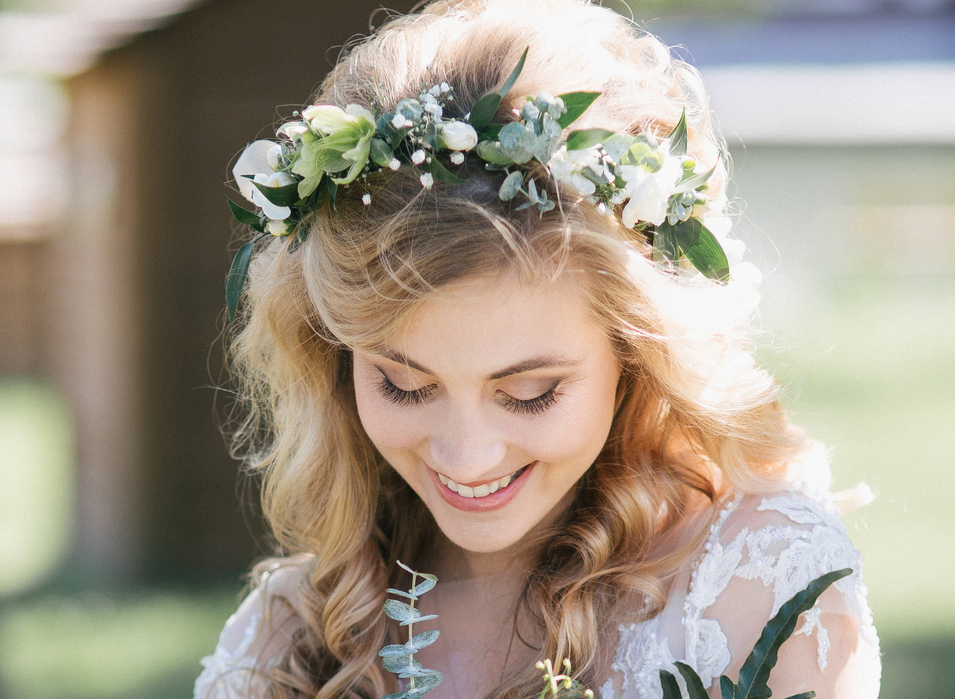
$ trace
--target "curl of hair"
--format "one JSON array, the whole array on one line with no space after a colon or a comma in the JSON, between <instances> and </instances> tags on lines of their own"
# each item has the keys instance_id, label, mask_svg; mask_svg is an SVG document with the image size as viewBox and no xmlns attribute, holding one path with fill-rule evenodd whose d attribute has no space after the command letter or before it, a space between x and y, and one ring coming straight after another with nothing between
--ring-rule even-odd
<instances>
[{"instance_id":1,"label":"curl of hair","mask_svg":"<svg viewBox=\"0 0 955 699\"><path fill-rule=\"evenodd\" d=\"M649 600L649 615L662 609L667 582L700 540L661 556L657 545L684 519L699 493L714 501L728 484L747 493L778 489L789 463L806 447L805 437L788 423L771 378L754 364L747 336L745 302L736 286L694 281L654 263L642 235L549 184L558 208L540 217L534 209L518 210L497 198L500 177L469 157L468 184L422 187L410 166L368 178L373 205L362 206L360 186L341 190L336 212L316 212L307 239L297 248L277 239L262 245L253 258L243 315L230 349L246 418L234 436L234 451L263 477L262 507L283 552L312 554L300 591L305 626L272 679L272 697L376 698L396 689L395 680L381 668L376 654L388 634L382 608L388 583L399 587L394 560L415 561L424 545L419 535L436 526L420 500L380 457L359 424L351 374L351 349L375 350L402 331L420 302L477 271L519 274L529 284L571 274L616 349L623 370L610 437L597 462L581 480L573 506L553 530L541 535L546 554L529 578L520 605L537 626L540 657L569 657L584 683L596 684L599 639L606 639L623 613L618 600ZM697 72L612 11L579 0L463 0L428 4L421 13L394 19L369 39L350 48L320 87L315 102L385 109L443 80L455 89L450 109L462 117L480 96L498 87L528 45L527 64L497 118L505 121L525 95L589 90L603 93L575 128L603 127L618 131L668 133L686 108L690 152L701 164L718 166L710 185L713 199L723 205L726 171ZM527 697L539 693L539 676L532 666L490 692L495 699Z\"/></svg>"}]
</instances>

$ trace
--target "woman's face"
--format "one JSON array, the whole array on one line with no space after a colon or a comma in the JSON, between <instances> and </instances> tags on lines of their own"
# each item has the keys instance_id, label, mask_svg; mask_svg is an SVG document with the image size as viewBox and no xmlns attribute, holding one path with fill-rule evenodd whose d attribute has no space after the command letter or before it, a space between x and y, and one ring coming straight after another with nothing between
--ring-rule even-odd
<instances>
[{"instance_id":1,"label":"woman's face","mask_svg":"<svg viewBox=\"0 0 955 699\"><path fill-rule=\"evenodd\" d=\"M423 303L414 316L409 330L380 354L354 353L354 379L358 409L364 428L377 449L422 499L449 540L466 550L478 553L498 552L519 542L535 527L556 517L570 504L574 484L590 467L606 442L613 415L620 368L609 339L589 317L583 295L566 273L553 283L526 286L509 275L471 279L451 286Z\"/></svg>"}]
</instances>

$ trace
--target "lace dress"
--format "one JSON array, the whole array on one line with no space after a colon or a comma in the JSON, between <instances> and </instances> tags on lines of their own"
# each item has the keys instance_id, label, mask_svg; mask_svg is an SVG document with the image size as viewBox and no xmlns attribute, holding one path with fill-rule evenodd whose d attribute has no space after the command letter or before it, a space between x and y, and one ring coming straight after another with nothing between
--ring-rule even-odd
<instances>
[{"instance_id":1,"label":"lace dress","mask_svg":"<svg viewBox=\"0 0 955 699\"><path fill-rule=\"evenodd\" d=\"M866 598L859 556L826 496L789 491L769 496L739 496L722 510L698 559L676 581L663 613L643 623L621 624L610 678L595 692L600 699L661 699L659 669L669 669L682 682L672 663L682 661L696 669L713 698L718 696L719 675L727 674L734 679L765 624L785 602L815 578L830 571L848 567L856 571L825 592L812 610L803 614L794 636L783 646L771 680L774 696L783 697L813 689L820 699L876 699L880 687L879 644ZM264 695L263 675L276 661L298 624L291 604L298 575L295 569L282 569L250 595L227 623L214 654L201 661L205 668L195 684L195 699L253 699Z\"/></svg>"}]
</instances>

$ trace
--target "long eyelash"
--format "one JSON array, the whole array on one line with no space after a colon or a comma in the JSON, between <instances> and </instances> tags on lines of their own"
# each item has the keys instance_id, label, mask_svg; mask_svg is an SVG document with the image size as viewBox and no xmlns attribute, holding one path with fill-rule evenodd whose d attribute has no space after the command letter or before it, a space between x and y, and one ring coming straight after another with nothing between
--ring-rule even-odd
<instances>
[{"instance_id":1,"label":"long eyelash","mask_svg":"<svg viewBox=\"0 0 955 699\"><path fill-rule=\"evenodd\" d=\"M541 414L557 402L558 394L557 389L559 384L556 384L544 393L532 399L524 400L514 398L506 394L502 394L505 407L512 412L520 414L532 415Z\"/></svg>"},{"instance_id":2,"label":"long eyelash","mask_svg":"<svg viewBox=\"0 0 955 699\"><path fill-rule=\"evenodd\" d=\"M409 406L420 405L433 395L434 389L431 385L412 391L407 391L399 388L390 381L387 376L383 375L381 380L378 384L378 390L385 398L396 404L404 406Z\"/></svg>"}]
</instances>

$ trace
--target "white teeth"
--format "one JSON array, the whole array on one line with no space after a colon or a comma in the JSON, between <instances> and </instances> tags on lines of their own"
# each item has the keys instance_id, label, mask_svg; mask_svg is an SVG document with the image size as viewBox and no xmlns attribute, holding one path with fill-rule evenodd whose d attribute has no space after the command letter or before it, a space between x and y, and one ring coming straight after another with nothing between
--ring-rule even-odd
<instances>
[{"instance_id":1,"label":"white teeth","mask_svg":"<svg viewBox=\"0 0 955 699\"><path fill-rule=\"evenodd\" d=\"M451 490L466 498L482 498L494 493L506 487L518 477L526 468L525 466L514 473L492 482L474 487L461 485L441 474L438 474L440 482Z\"/></svg>"}]
</instances>

